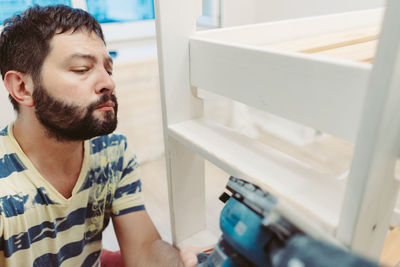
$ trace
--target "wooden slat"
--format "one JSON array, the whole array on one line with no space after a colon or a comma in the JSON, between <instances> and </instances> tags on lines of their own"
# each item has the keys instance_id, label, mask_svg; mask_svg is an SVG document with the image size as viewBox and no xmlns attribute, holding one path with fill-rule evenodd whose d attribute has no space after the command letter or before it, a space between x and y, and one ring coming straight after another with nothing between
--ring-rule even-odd
<instances>
[{"instance_id":1,"label":"wooden slat","mask_svg":"<svg viewBox=\"0 0 400 267\"><path fill-rule=\"evenodd\" d=\"M319 35L324 35L328 33L341 32L345 32L350 29L358 30L371 29L380 25L384 9L374 9L357 11L320 16L263 23L252 25L248 25L198 32L194 36L202 38L207 38L215 41L233 43L243 45L265 46L269 44L275 44L310 37L312 38ZM371 35L374 35L373 30Z\"/></svg>"},{"instance_id":2,"label":"wooden slat","mask_svg":"<svg viewBox=\"0 0 400 267\"><path fill-rule=\"evenodd\" d=\"M213 232L208 229L207 229L200 231L181 242L177 244L177 248L182 248L188 246L194 246L202 248L206 247L215 246L215 245L218 241L221 235L221 234L220 230L218 233ZM217 220L220 218L215 218L213 219Z\"/></svg>"},{"instance_id":3,"label":"wooden slat","mask_svg":"<svg viewBox=\"0 0 400 267\"><path fill-rule=\"evenodd\" d=\"M268 44L262 47L270 49L282 50L299 52L304 53L315 53L323 51L342 47L370 41L378 39L379 27L376 25L364 28L347 29L343 31L328 33L302 38L295 39L285 42L280 42L272 44Z\"/></svg>"},{"instance_id":4,"label":"wooden slat","mask_svg":"<svg viewBox=\"0 0 400 267\"><path fill-rule=\"evenodd\" d=\"M314 54L336 58L364 62L371 62L375 54L376 50L379 28L378 26L373 26L365 28L357 29L352 29L344 31L325 34L304 38L297 39L281 43L270 44L262 47L270 49L290 51L310 54Z\"/></svg>"},{"instance_id":5,"label":"wooden slat","mask_svg":"<svg viewBox=\"0 0 400 267\"><path fill-rule=\"evenodd\" d=\"M396 266L400 264L400 225L394 229L390 232L385 241L382 253L380 259L380 263L385 265L388 266L392 267Z\"/></svg>"},{"instance_id":6,"label":"wooden slat","mask_svg":"<svg viewBox=\"0 0 400 267\"><path fill-rule=\"evenodd\" d=\"M249 26L236 27L199 33L190 38L190 57L191 83L196 86L285 118L328 133L352 142L355 140L361 107L368 81L371 66L359 65L343 61L359 61L363 63L371 62L376 49L377 39L381 21L382 9L375 9L341 14L275 22Z\"/></svg>"},{"instance_id":7,"label":"wooden slat","mask_svg":"<svg viewBox=\"0 0 400 267\"><path fill-rule=\"evenodd\" d=\"M362 115L359 125L359 130L347 186L346 194L337 235L338 239L355 251L360 252L378 260L381 252L396 202L399 190L399 181L394 178L394 172L399 153L400 141L400 117L393 115L400 113L400 92L399 88L400 80L400 62L397 55L400 51L400 33L398 29L400 6L400 0L388 0L385 17L380 35L380 43L378 47L374 64L364 101Z\"/></svg>"},{"instance_id":8,"label":"wooden slat","mask_svg":"<svg viewBox=\"0 0 400 267\"><path fill-rule=\"evenodd\" d=\"M160 86L164 133L168 124L182 121L202 116L202 104L201 100L193 96L190 90L189 49L188 44L191 33L195 31L195 19L201 11L201 2L192 3L185 0L173 0L167 1L155 0L155 9L157 37ZM167 170L172 233L172 241L176 244L206 227L205 205L204 160L197 155L180 144L171 140L164 134ZM172 17L168 14L174 14L178 8L186 12L179 12Z\"/></svg>"},{"instance_id":9,"label":"wooden slat","mask_svg":"<svg viewBox=\"0 0 400 267\"><path fill-rule=\"evenodd\" d=\"M302 215L307 217L310 224L315 223L327 232L333 235L337 226L344 192L345 181L318 171L310 166L265 145L222 126L200 119L180 123L169 126L168 131L170 136L204 157L229 174L242 178L259 185L266 190L287 201ZM304 223L303 228L309 227Z\"/></svg>"},{"instance_id":10,"label":"wooden slat","mask_svg":"<svg viewBox=\"0 0 400 267\"><path fill-rule=\"evenodd\" d=\"M377 40L372 40L374 41L370 41L356 44L337 48L323 51L314 54L318 55L335 58L339 58L349 60L363 62L371 62L375 54L378 42Z\"/></svg>"},{"instance_id":11,"label":"wooden slat","mask_svg":"<svg viewBox=\"0 0 400 267\"><path fill-rule=\"evenodd\" d=\"M210 41L209 39L192 38L190 42L190 67L191 83L196 86L233 99L243 103L305 125L331 134L349 141L354 142L365 92L371 68L370 64L339 60L313 55L267 50L260 48Z\"/></svg>"}]
</instances>

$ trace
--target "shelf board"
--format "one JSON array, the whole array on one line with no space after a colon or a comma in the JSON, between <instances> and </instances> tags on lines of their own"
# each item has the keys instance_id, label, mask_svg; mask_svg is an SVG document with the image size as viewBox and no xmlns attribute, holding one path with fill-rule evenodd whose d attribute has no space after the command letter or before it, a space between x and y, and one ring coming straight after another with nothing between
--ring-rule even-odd
<instances>
[{"instance_id":1,"label":"shelf board","mask_svg":"<svg viewBox=\"0 0 400 267\"><path fill-rule=\"evenodd\" d=\"M208 249L206 248L214 247L217 243L221 235L221 232L217 233L215 233L209 230L210 229L205 229L187 238L181 242L177 244L177 248L182 248L188 246L195 246L204 250Z\"/></svg>"},{"instance_id":2,"label":"shelf board","mask_svg":"<svg viewBox=\"0 0 400 267\"><path fill-rule=\"evenodd\" d=\"M258 185L290 205L292 209L299 210L303 219L307 220L304 225L317 222L319 228L333 236L338 223L346 184L345 178L340 180L334 175L330 176L315 169L311 166L255 140L237 133L230 129L205 119L191 120L168 126L168 135L180 142L231 175L245 179Z\"/></svg>"},{"instance_id":3,"label":"shelf board","mask_svg":"<svg viewBox=\"0 0 400 267\"><path fill-rule=\"evenodd\" d=\"M376 26L349 29L342 31L324 34L303 38L293 40L281 43L270 44L263 46L263 48L296 52L308 54L313 54L362 62L371 62L375 54L378 41L379 31L379 27L375 25Z\"/></svg>"},{"instance_id":4,"label":"shelf board","mask_svg":"<svg viewBox=\"0 0 400 267\"><path fill-rule=\"evenodd\" d=\"M341 138L351 142L355 141L363 103L372 67L369 63L351 61L313 54L306 54L287 51L267 50L263 48L257 48L214 42L208 40L192 39L190 43L190 81L192 85L270 113Z\"/></svg>"},{"instance_id":5,"label":"shelf board","mask_svg":"<svg viewBox=\"0 0 400 267\"><path fill-rule=\"evenodd\" d=\"M370 63L375 53L377 41L381 25L383 9L375 9L361 11L266 23L198 32L190 37L190 81L192 85L235 100L256 108L322 131L351 142L355 141L363 102L372 67Z\"/></svg>"},{"instance_id":6,"label":"shelf board","mask_svg":"<svg viewBox=\"0 0 400 267\"><path fill-rule=\"evenodd\" d=\"M301 50L308 49L310 44L307 39L312 41L314 39L318 41L328 42L340 40L353 39L353 37L363 40L364 36L377 36L383 18L384 8L372 9L309 17L294 19L290 19L263 23L222 28L218 29L197 32L190 38L196 38L213 40L217 42L232 43L240 45L245 45L261 47L264 46L275 46L280 49L285 48L281 46L285 44L293 48L292 44L304 46ZM302 44L302 40L308 41Z\"/></svg>"}]
</instances>

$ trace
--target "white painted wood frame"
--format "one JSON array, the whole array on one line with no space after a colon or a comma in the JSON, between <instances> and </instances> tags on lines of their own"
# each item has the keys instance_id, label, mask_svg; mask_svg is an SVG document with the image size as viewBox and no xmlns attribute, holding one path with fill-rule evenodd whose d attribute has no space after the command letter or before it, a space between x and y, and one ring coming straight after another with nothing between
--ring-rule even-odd
<instances>
[{"instance_id":1,"label":"white painted wood frame","mask_svg":"<svg viewBox=\"0 0 400 267\"><path fill-rule=\"evenodd\" d=\"M160 71L160 83L163 102L163 109L173 240L176 245L187 243L190 235L197 233L208 237L207 231L202 231L205 226L203 157L230 174L257 184L278 197L280 211L302 229L313 236L329 239L335 238L344 245L375 259L379 256L392 214L398 191L398 183L394 178L394 165L399 152L400 108L398 56L400 33L397 15L400 11L400 3L395 0L390 0L374 64L357 62L345 59L329 58L318 54L305 54L271 48L267 46L326 33L336 33L347 30L381 26L383 10L379 9L237 27L195 33L194 23L200 9L197 5L200 1L175 0L165 1L158 0L156 4L156 17ZM201 99L196 97L196 86L334 135L356 144L353 162L348 180L340 180L329 176L296 159L220 125L203 119Z\"/></svg>"},{"instance_id":2,"label":"white painted wood frame","mask_svg":"<svg viewBox=\"0 0 400 267\"><path fill-rule=\"evenodd\" d=\"M400 90L400 35L399 22L400 2L395 0L388 0L385 17L382 27L379 44L363 106L362 115L358 132L354 156L337 233L339 239L353 249L376 259L380 255L396 202L399 189L399 181L395 178L396 162L399 156L400 142Z\"/></svg>"},{"instance_id":3,"label":"white painted wood frame","mask_svg":"<svg viewBox=\"0 0 400 267\"><path fill-rule=\"evenodd\" d=\"M173 1L155 0L155 12L157 19L156 27L158 42L158 52L160 84L162 102L164 137L167 166L169 200L173 243L178 244L193 234L205 228L205 209L204 160L198 156L195 152L188 149L168 135L168 127L172 124L201 117L203 112L201 100L196 98L192 94L189 73L189 36L195 29L195 18L201 14L201 1Z\"/></svg>"},{"instance_id":4,"label":"white painted wood frame","mask_svg":"<svg viewBox=\"0 0 400 267\"><path fill-rule=\"evenodd\" d=\"M370 10L268 23L227 28L197 33L190 38L190 72L192 84L196 86L233 99L274 114L323 131L347 140L354 142L363 101L371 69L371 64L331 58L310 54L305 54L268 48L268 44L272 44L322 34L339 32L352 28L356 29L379 25L382 13L381 9Z\"/></svg>"}]
</instances>

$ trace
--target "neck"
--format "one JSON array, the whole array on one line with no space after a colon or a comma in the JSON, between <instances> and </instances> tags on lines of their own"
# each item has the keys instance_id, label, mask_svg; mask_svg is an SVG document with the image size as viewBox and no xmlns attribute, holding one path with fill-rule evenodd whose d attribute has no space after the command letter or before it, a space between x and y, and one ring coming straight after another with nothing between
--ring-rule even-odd
<instances>
[{"instance_id":1,"label":"neck","mask_svg":"<svg viewBox=\"0 0 400 267\"><path fill-rule=\"evenodd\" d=\"M77 168L80 170L83 159L83 141L60 142L54 138L49 137L44 126L40 124L36 118L27 119L21 116L14 122L13 133L16 139L23 151L37 168L40 170L55 170L67 172L76 172Z\"/></svg>"}]
</instances>

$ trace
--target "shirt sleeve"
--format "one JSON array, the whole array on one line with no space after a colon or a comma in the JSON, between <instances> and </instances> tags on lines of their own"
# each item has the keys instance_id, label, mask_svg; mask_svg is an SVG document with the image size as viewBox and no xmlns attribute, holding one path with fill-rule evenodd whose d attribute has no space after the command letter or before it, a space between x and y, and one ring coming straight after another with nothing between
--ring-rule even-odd
<instances>
[{"instance_id":1,"label":"shirt sleeve","mask_svg":"<svg viewBox=\"0 0 400 267\"><path fill-rule=\"evenodd\" d=\"M135 156L125 145L125 149L123 159L123 168L121 174L114 196L112 204L112 215L115 216L126 214L132 212L143 210L145 209L139 170L139 165Z\"/></svg>"}]
</instances>

